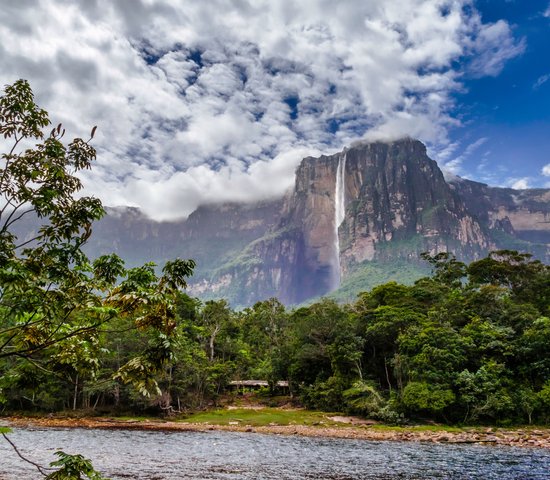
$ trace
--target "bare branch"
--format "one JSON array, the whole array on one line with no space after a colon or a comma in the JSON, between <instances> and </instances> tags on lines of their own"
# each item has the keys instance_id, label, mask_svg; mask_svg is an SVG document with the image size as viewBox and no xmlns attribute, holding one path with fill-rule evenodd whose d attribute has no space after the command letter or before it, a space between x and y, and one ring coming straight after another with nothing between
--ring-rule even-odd
<instances>
[{"instance_id":1,"label":"bare branch","mask_svg":"<svg viewBox=\"0 0 550 480\"><path fill-rule=\"evenodd\" d=\"M16 446L8 437L5 433L2 433L2 435L6 441L10 444L18 456L24 461L32 465L37 468L37 469L45 478L48 474L44 471L46 470L50 470L52 471L56 469L54 468L44 467L23 456L20 452Z\"/></svg>"}]
</instances>

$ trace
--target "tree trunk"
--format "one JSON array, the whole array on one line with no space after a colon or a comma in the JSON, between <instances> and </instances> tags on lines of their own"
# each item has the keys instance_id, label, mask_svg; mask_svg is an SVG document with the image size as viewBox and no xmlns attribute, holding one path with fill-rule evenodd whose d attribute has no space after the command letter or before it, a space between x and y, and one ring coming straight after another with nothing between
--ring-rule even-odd
<instances>
[{"instance_id":1,"label":"tree trunk","mask_svg":"<svg viewBox=\"0 0 550 480\"><path fill-rule=\"evenodd\" d=\"M79 378L77 373L75 380L74 394L73 403L73 411L76 410L77 403L78 389L78 380Z\"/></svg>"},{"instance_id":2,"label":"tree trunk","mask_svg":"<svg viewBox=\"0 0 550 480\"><path fill-rule=\"evenodd\" d=\"M387 366L387 360L385 356L384 358L384 364L386 376L386 378L388 385L390 393L391 395L392 389L391 383L390 381L389 374Z\"/></svg>"},{"instance_id":3,"label":"tree trunk","mask_svg":"<svg viewBox=\"0 0 550 480\"><path fill-rule=\"evenodd\" d=\"M209 340L210 360L211 364L214 360L215 346L215 339L220 329L220 325L216 325L211 335Z\"/></svg>"}]
</instances>

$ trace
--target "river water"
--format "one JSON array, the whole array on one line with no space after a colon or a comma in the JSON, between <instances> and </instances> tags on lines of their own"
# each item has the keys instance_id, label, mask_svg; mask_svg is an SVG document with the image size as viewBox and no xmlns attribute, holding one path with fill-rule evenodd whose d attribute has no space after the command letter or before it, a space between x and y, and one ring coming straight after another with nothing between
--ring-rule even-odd
<instances>
[{"instance_id":1,"label":"river water","mask_svg":"<svg viewBox=\"0 0 550 480\"><path fill-rule=\"evenodd\" d=\"M228 432L173 432L82 429L28 429L16 428L8 435L23 455L45 466L54 459L54 451L61 449L68 453L80 453L92 460L96 469L112 479L252 479L256 480L311 479L353 480L358 479L484 479L550 479L550 451L541 449L401 442L380 442L356 440L296 437ZM24 480L41 478L36 469L20 460L7 442L0 437L0 480Z\"/></svg>"}]
</instances>

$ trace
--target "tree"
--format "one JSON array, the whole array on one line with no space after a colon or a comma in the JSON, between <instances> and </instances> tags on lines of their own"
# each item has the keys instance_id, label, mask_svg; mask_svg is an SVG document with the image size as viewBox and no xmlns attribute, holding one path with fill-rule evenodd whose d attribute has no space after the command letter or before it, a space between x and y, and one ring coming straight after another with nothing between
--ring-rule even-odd
<instances>
[{"instance_id":1,"label":"tree","mask_svg":"<svg viewBox=\"0 0 550 480\"><path fill-rule=\"evenodd\" d=\"M283 305L275 297L264 301L258 302L251 308L245 309L242 314L242 334L243 342L249 346L251 360L255 362L249 367L249 375L253 378L266 379L269 383L272 392L274 392L276 383L281 380L288 378L288 370L289 356L285 350L288 350L289 339L288 316Z\"/></svg>"},{"instance_id":2,"label":"tree","mask_svg":"<svg viewBox=\"0 0 550 480\"><path fill-rule=\"evenodd\" d=\"M392 388L390 369L391 364L395 365L394 358L397 352L397 340L402 333L406 331L408 327L419 325L425 319L424 315L406 308L383 305L366 314L363 320L364 324L366 352L368 355L365 362L375 374L381 385L385 384L391 392ZM398 390L402 389L401 371L395 371Z\"/></svg>"},{"instance_id":3,"label":"tree","mask_svg":"<svg viewBox=\"0 0 550 480\"><path fill-rule=\"evenodd\" d=\"M450 326L428 320L421 324L412 326L399 336L398 341L400 352L408 357L409 375L412 380L423 380L433 383L449 383L466 360L469 342Z\"/></svg>"},{"instance_id":4,"label":"tree","mask_svg":"<svg viewBox=\"0 0 550 480\"><path fill-rule=\"evenodd\" d=\"M290 361L288 367L289 380L299 393L307 406L329 410L338 410L344 403L343 392L351 387L354 381L361 379L363 375L363 368L361 360L363 355L363 338L358 334L355 317L331 299L321 299L320 301L306 308L301 308L293 312L290 321L292 331L289 351Z\"/></svg>"},{"instance_id":5,"label":"tree","mask_svg":"<svg viewBox=\"0 0 550 480\"><path fill-rule=\"evenodd\" d=\"M465 409L465 416L463 421L475 420L482 416L492 418L498 418L503 415L512 413L513 407L513 400L508 387L510 382L504 365L491 360L482 365L476 372L472 372L465 370L459 373L456 379L456 383L460 397L459 401Z\"/></svg>"},{"instance_id":6,"label":"tree","mask_svg":"<svg viewBox=\"0 0 550 480\"><path fill-rule=\"evenodd\" d=\"M499 286L509 289L516 300L522 303L530 303L537 307L542 314L548 314L550 306L550 267L537 260L533 260L531 254L518 252L513 250L498 250L490 253L488 257L471 263L467 269L470 283L479 285L488 284Z\"/></svg>"},{"instance_id":7,"label":"tree","mask_svg":"<svg viewBox=\"0 0 550 480\"><path fill-rule=\"evenodd\" d=\"M93 197L76 197L83 186L76 173L90 168L97 153L90 143L97 127L92 129L89 141L76 138L67 145L62 142L65 132L60 124L46 136L43 131L50 123L47 113L35 104L32 90L24 79L8 86L0 98L0 134L10 146L8 152L1 155L0 181L0 363L0 371L3 379L9 369L22 362L42 371L69 369L73 372L75 387L75 402L80 387L79 376L84 373L92 375L97 367L97 344L100 334L112 320L118 317L131 317L135 329L150 331L154 340L139 354L122 366L114 376L121 381L134 383L143 395L159 390L153 374L170 358L175 321L175 302L179 289L186 286L186 278L191 275L195 264L192 260L177 259L165 265L160 276L156 274L153 263L127 270L122 260L115 255L106 255L90 263L81 249L90 236L92 223L105 213L100 200ZM25 232L21 224L28 218L40 227Z\"/></svg>"},{"instance_id":8,"label":"tree","mask_svg":"<svg viewBox=\"0 0 550 480\"><path fill-rule=\"evenodd\" d=\"M443 386L430 384L426 382L418 382L414 381L407 384L403 393L403 403L410 411L417 412L428 412L437 414L453 403L455 399L455 395L450 389Z\"/></svg>"},{"instance_id":9,"label":"tree","mask_svg":"<svg viewBox=\"0 0 550 480\"><path fill-rule=\"evenodd\" d=\"M421 258L423 259L432 265L433 275L435 280L449 287L454 288L460 287L462 278L466 276L466 266L463 262L457 261L455 256L453 254L446 252L441 252L431 256L428 251L421 254Z\"/></svg>"}]
</instances>

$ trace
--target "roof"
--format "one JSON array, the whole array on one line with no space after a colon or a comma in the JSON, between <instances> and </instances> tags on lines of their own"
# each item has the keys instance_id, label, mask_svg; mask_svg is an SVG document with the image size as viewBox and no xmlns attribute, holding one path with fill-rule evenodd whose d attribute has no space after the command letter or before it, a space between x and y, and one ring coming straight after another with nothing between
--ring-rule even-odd
<instances>
[{"instance_id":1,"label":"roof","mask_svg":"<svg viewBox=\"0 0 550 480\"><path fill-rule=\"evenodd\" d=\"M268 381L264 380L236 380L228 383L233 386L250 387L268 387L269 385ZM278 381L276 384L277 387L288 387L290 382L286 381Z\"/></svg>"}]
</instances>

